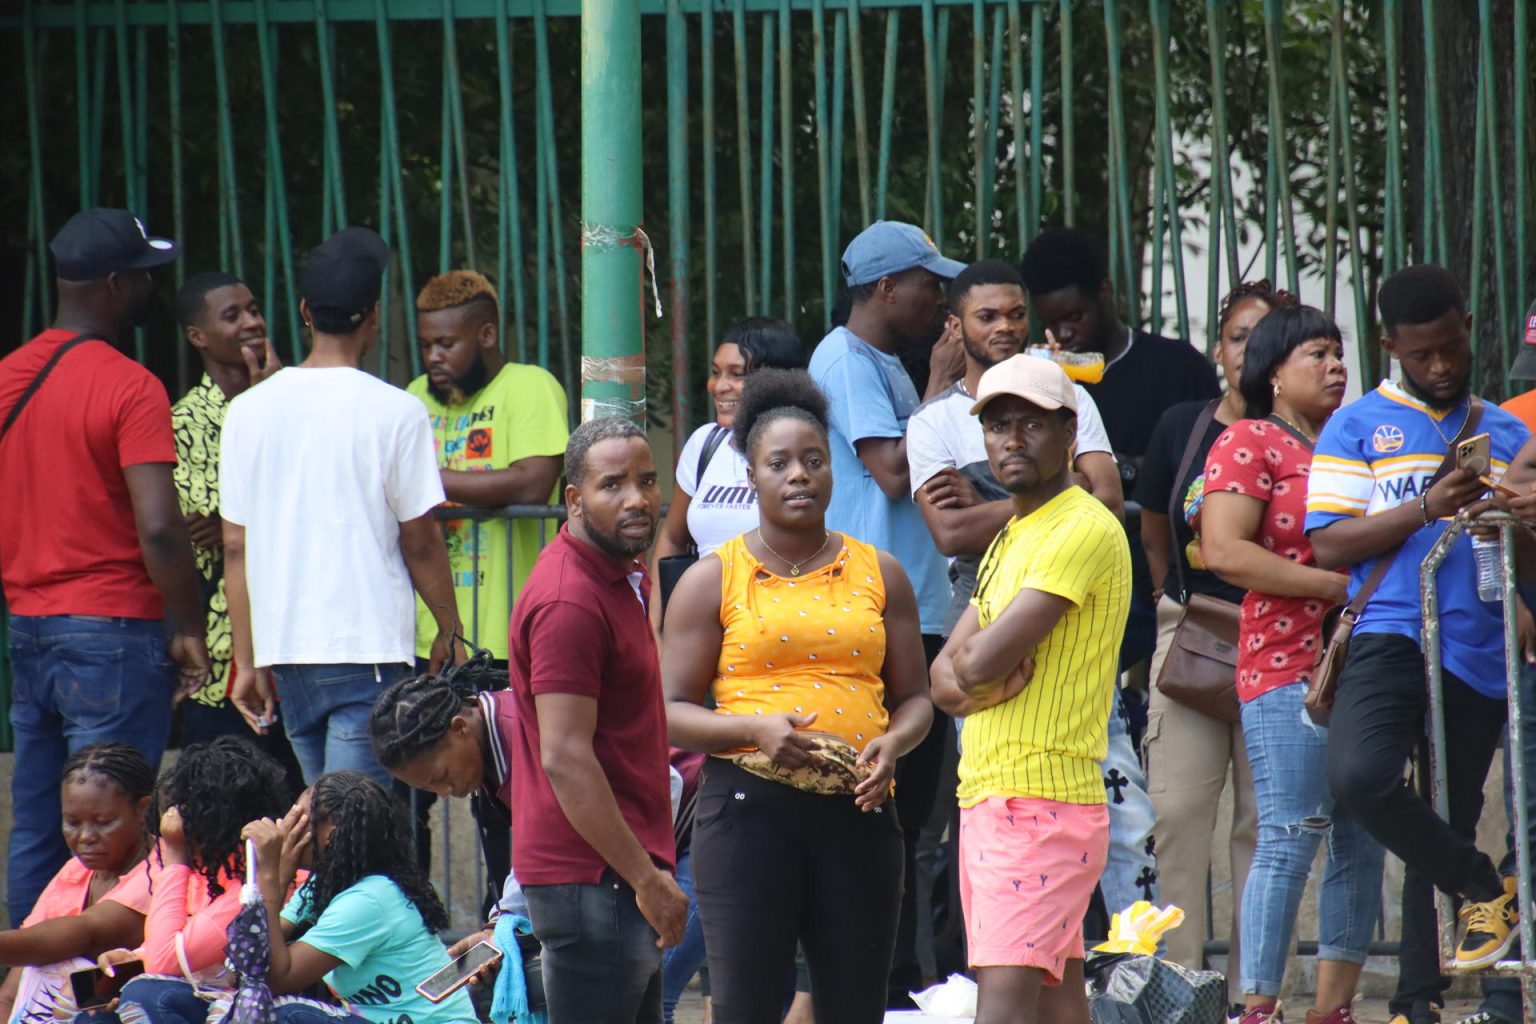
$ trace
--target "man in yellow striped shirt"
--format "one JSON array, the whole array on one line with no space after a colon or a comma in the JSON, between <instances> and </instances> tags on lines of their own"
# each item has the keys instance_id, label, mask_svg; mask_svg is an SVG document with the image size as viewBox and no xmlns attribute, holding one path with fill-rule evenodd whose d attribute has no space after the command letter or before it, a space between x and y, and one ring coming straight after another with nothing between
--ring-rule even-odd
<instances>
[{"instance_id":1,"label":"man in yellow striped shirt","mask_svg":"<svg viewBox=\"0 0 1536 1024\"><path fill-rule=\"evenodd\" d=\"M1018 354L983 374L972 411L981 418L991 470L1012 496L1015 514L985 555L972 601L932 668L933 698L941 709L965 717L959 772L961 891L971 965L978 972L978 1024L1032 1024L1044 1018L1060 1024L1088 1024L1082 977L1082 920L1106 860L1109 822L1099 764L1104 757L1118 654L1130 600L1131 566L1124 530L1103 505L1072 483L1069 454L1076 430L1075 395L1066 374L1049 360Z\"/></svg>"}]
</instances>

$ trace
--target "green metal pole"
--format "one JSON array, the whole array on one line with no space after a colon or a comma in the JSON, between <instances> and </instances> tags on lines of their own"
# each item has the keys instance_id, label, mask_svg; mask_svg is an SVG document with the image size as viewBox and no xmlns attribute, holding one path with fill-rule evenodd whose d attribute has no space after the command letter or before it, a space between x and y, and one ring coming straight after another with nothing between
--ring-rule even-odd
<instances>
[{"instance_id":1,"label":"green metal pole","mask_svg":"<svg viewBox=\"0 0 1536 1024\"><path fill-rule=\"evenodd\" d=\"M642 316L642 252L649 247L642 230L640 12L633 0L583 0L581 18L581 77L582 349L582 421L613 414L645 422L645 361Z\"/></svg>"},{"instance_id":2,"label":"green metal pole","mask_svg":"<svg viewBox=\"0 0 1536 1024\"><path fill-rule=\"evenodd\" d=\"M1061 117L1061 144L1063 223L1073 225L1075 217L1075 194L1074 93L1072 0L1060 0L1059 32L1060 44L1060 85L1062 106Z\"/></svg>"},{"instance_id":3,"label":"green metal pole","mask_svg":"<svg viewBox=\"0 0 1536 1024\"><path fill-rule=\"evenodd\" d=\"M741 200L741 237L745 311L753 315L758 311L755 257L750 115L748 98L749 88L745 0L736 0L732 15L733 57L736 89L735 96L737 135L738 182Z\"/></svg>"},{"instance_id":4,"label":"green metal pole","mask_svg":"<svg viewBox=\"0 0 1536 1024\"><path fill-rule=\"evenodd\" d=\"M677 437L686 437L693 424L688 377L690 206L688 77L689 51L687 24L680 0L668 0L666 19L668 219L671 318L673 427ZM586 220L587 186L584 165L583 211ZM584 290L584 310L591 294ZM584 119L583 132L588 130Z\"/></svg>"},{"instance_id":5,"label":"green metal pole","mask_svg":"<svg viewBox=\"0 0 1536 1024\"><path fill-rule=\"evenodd\" d=\"M1385 63L1387 111L1386 134L1386 186L1384 226L1385 241L1382 252L1383 273L1394 272L1405 264L1406 243L1404 229L1405 222L1402 183L1403 170L1400 137L1401 118L1400 105L1400 79L1398 50L1399 0L1384 0L1382 19ZM1358 330L1365 330L1362 323Z\"/></svg>"},{"instance_id":6,"label":"green metal pole","mask_svg":"<svg viewBox=\"0 0 1536 1024\"><path fill-rule=\"evenodd\" d=\"M47 274L48 261L44 207L44 152L41 139L41 112L37 77L39 68L36 53L37 36L31 24L33 12L31 4L23 7L23 43L25 90L30 161L31 202L29 208L31 229L32 255L35 259L38 308L42 314L36 322L47 323L52 321ZM36 323L29 317L24 325L23 336L29 336ZM30 287L23 293L30 298L33 292Z\"/></svg>"},{"instance_id":7,"label":"green metal pole","mask_svg":"<svg viewBox=\"0 0 1536 1024\"><path fill-rule=\"evenodd\" d=\"M704 194L705 329L700 339L701 368L707 366L717 332L718 307L716 133L715 107L716 91L714 46L715 40L714 14L712 5L704 5L700 25L701 87L702 186Z\"/></svg>"},{"instance_id":8,"label":"green metal pole","mask_svg":"<svg viewBox=\"0 0 1536 1024\"><path fill-rule=\"evenodd\" d=\"M862 21L859 9L859 0L849 0L848 13L850 70L852 82L852 99L854 110L854 129L860 197L860 224L868 224L871 220L871 171L869 159L869 137L861 27Z\"/></svg>"},{"instance_id":9,"label":"green metal pole","mask_svg":"<svg viewBox=\"0 0 1536 1024\"><path fill-rule=\"evenodd\" d=\"M886 12L886 45L883 64L879 145L874 215L876 220L884 220L889 176L897 50L899 31L899 11L893 8Z\"/></svg>"},{"instance_id":10,"label":"green metal pole","mask_svg":"<svg viewBox=\"0 0 1536 1024\"><path fill-rule=\"evenodd\" d=\"M773 114L774 96L776 14L767 13L762 16L763 32L760 89L761 101L759 174L760 194L759 213L761 218L759 231L760 259L759 309L765 316L770 309L773 262L773 235L774 175L772 157L774 145Z\"/></svg>"}]
</instances>

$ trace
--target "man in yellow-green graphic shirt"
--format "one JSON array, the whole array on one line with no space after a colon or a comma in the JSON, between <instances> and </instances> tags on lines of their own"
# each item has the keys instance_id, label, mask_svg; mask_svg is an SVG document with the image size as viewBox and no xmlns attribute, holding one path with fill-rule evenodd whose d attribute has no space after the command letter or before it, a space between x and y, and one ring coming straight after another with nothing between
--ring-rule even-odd
<instances>
[{"instance_id":1,"label":"man in yellow-green graphic shirt","mask_svg":"<svg viewBox=\"0 0 1536 1024\"><path fill-rule=\"evenodd\" d=\"M567 398L555 378L543 368L505 361L500 349L498 294L488 280L475 271L457 270L430 279L417 294L417 338L426 372L407 387L428 408L443 487L449 502L469 506L549 503L553 498L568 435ZM488 649L499 662L507 658L511 601L531 570L540 548L541 520L475 522L467 519L444 524L461 622L471 643ZM434 619L418 599L418 655L424 657L435 632ZM546 536L553 539L556 524L544 523Z\"/></svg>"}]
</instances>

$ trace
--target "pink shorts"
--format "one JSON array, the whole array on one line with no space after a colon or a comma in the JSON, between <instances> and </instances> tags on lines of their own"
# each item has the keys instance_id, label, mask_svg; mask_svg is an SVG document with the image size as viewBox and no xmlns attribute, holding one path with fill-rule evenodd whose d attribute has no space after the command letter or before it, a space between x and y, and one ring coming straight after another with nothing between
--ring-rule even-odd
<instances>
[{"instance_id":1,"label":"pink shorts","mask_svg":"<svg viewBox=\"0 0 1536 1024\"><path fill-rule=\"evenodd\" d=\"M960 889L971 967L1022 966L1044 970L1048 986L1060 984L1067 960L1084 958L1083 919L1106 862L1109 836L1108 814L1106 805L1078 805L1036 798L994 796L960 812Z\"/></svg>"}]
</instances>

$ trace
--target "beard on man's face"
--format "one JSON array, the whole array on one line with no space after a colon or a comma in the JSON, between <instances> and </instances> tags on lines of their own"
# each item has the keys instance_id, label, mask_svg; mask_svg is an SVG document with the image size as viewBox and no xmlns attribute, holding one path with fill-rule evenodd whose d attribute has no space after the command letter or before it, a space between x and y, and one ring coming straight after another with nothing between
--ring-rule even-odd
<instances>
[{"instance_id":1,"label":"beard on man's face","mask_svg":"<svg viewBox=\"0 0 1536 1024\"><path fill-rule=\"evenodd\" d=\"M646 512L636 512L619 518L613 524L611 532L602 530L588 517L585 521L585 532L590 541L611 557L621 560L635 558L650 548L654 542L657 526L657 519ZM625 524L648 519L650 528L644 538L626 536L622 531Z\"/></svg>"},{"instance_id":2,"label":"beard on man's face","mask_svg":"<svg viewBox=\"0 0 1536 1024\"><path fill-rule=\"evenodd\" d=\"M429 375L427 384L430 395L441 404L447 405L455 394L467 398L475 394L488 383L488 371L483 351L477 350L474 361L468 370L445 388L437 385Z\"/></svg>"}]
</instances>

